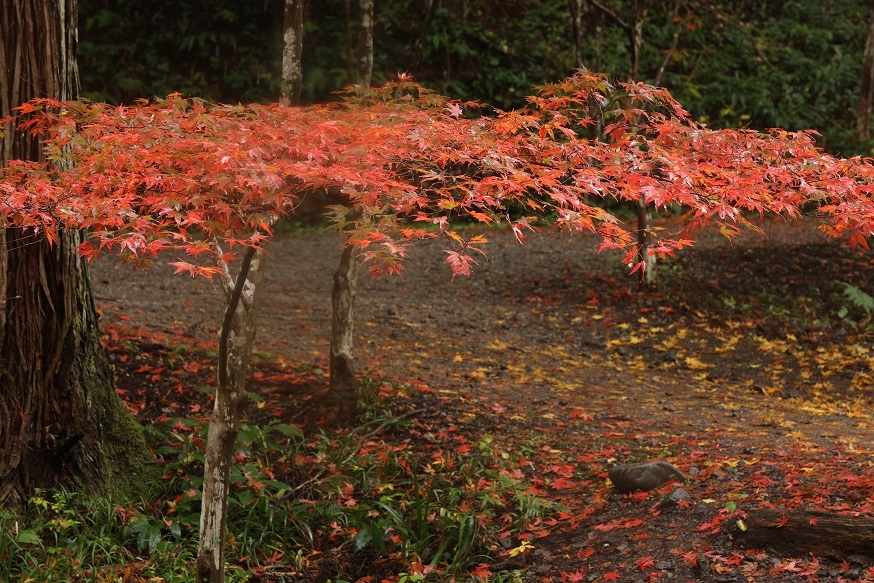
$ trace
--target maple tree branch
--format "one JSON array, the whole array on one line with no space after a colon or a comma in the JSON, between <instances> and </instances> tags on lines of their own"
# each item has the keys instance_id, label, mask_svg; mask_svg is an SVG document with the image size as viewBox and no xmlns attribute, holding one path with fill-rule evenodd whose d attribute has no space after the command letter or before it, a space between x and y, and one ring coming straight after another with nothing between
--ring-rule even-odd
<instances>
[{"instance_id":1,"label":"maple tree branch","mask_svg":"<svg viewBox=\"0 0 874 583\"><path fill-rule=\"evenodd\" d=\"M228 382L227 362L228 358L230 331L235 313L240 301L245 284L247 280L251 265L257 251L256 247L249 247L243 257L233 290L229 297L219 337L218 372L218 382L219 388L226 387ZM223 267L227 269L226 262Z\"/></svg>"},{"instance_id":2,"label":"maple tree branch","mask_svg":"<svg viewBox=\"0 0 874 583\"><path fill-rule=\"evenodd\" d=\"M672 44L670 48L667 52L657 72L653 81L653 85L657 86L660 85L662 76L666 68L676 53L681 27L679 23L679 13L682 2L679 0L675 0L672 18L674 27L673 31Z\"/></svg>"},{"instance_id":3,"label":"maple tree branch","mask_svg":"<svg viewBox=\"0 0 874 583\"><path fill-rule=\"evenodd\" d=\"M615 21L615 22L627 32L632 32L632 27L627 23L614 11L608 7L601 4L596 0L589 0L591 4Z\"/></svg>"},{"instance_id":4,"label":"maple tree branch","mask_svg":"<svg viewBox=\"0 0 874 583\"><path fill-rule=\"evenodd\" d=\"M230 273L228 263L221 258L223 255L223 251L217 239L213 239L213 246L216 251L219 258L217 262L218 266L221 270L219 274L219 278L223 289L226 295L230 295L234 288L234 281Z\"/></svg>"}]
</instances>

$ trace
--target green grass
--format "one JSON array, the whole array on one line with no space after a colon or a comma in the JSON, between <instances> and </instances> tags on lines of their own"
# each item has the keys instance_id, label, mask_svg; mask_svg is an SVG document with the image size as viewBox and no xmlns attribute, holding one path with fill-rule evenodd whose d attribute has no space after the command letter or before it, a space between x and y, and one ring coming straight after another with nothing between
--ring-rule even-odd
<instances>
[{"instance_id":1,"label":"green grass","mask_svg":"<svg viewBox=\"0 0 874 583\"><path fill-rule=\"evenodd\" d=\"M343 434L304 436L295 426L276 422L244 425L238 439L229 508L228 581L245 581L254 573L297 573L303 579L318 581L353 581L364 575L407 581L421 580L422 573L436 573L465 580L466 574L499 550L498 532L519 531L534 519L555 511L550 504L524 492L527 485L505 471L512 460L498 454L488 435L461 448L434 445L421 438L421 427L409 418L393 416L390 410L369 404L364 425ZM199 512L205 426L193 419L178 419L148 431L152 445L164 464L164 477L147 502L129 503L85 496L67 491L37 491L22 514L0 513L0 580L40 581L113 581L132 572L144 581L192 582Z\"/></svg>"}]
</instances>

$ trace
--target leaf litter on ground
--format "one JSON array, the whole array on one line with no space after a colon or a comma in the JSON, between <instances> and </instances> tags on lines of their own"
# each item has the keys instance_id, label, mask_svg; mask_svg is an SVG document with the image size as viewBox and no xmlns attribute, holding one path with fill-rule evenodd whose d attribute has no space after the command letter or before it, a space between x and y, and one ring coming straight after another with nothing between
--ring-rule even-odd
<instances>
[{"instance_id":1,"label":"leaf litter on ground","mask_svg":"<svg viewBox=\"0 0 874 583\"><path fill-rule=\"evenodd\" d=\"M740 546L734 528L747 512L760 508L824 511L874 517L874 472L871 459L874 358L871 329L855 326L842 282L871 294L873 259L819 239L813 225L802 223L769 226L769 241L743 237L732 245L708 237L660 267L661 282L655 290L641 291L611 256L597 255L594 239L560 234L533 235L520 247L509 233L491 233L490 257L469 278L451 282L435 246L415 251L402 278L363 281L357 298L358 353L364 374L379 381L371 405L407 418L361 444L355 455L397 456L398 449L411 453L409 476L453 475L465 484L464 456L473 450L490 459L487 475L513 484L494 493L496 512L475 519L495 529L474 561L456 556L480 579L519 572L530 581L689 580L874 581L874 572L864 559L784 555ZM131 408L147 423L208 415L211 375L208 353L214 346L218 294L207 285L179 281L160 271L131 277L125 268L101 262L95 269L107 343L120 370L119 389ZM301 416L308 398L326 385L330 277L340 248L336 236L308 234L281 238L271 250L274 272L270 275L251 388L256 399L249 422L312 423ZM397 580L401 573L448 578L425 569L433 555L392 551L392 538L404 539L400 520L382 525L386 542L324 521L305 527L334 546L331 560L322 559L327 547L277 549L253 571L266 582L274 565L296 565L301 580ZM668 509L658 505L678 485L672 482L653 492L618 496L605 475L613 464L666 459L691 476L689 498ZM391 517L373 504L385 491L347 492L337 484L338 503ZM310 474L331 483L314 456ZM300 471L285 480L292 488L310 478ZM305 439L334 439L310 428Z\"/></svg>"}]
</instances>

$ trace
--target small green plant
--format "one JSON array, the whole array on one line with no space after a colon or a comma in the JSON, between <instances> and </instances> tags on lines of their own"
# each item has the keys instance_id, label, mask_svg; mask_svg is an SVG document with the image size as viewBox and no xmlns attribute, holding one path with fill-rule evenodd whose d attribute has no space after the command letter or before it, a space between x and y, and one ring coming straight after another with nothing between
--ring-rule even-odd
<instances>
[{"instance_id":1,"label":"small green plant","mask_svg":"<svg viewBox=\"0 0 874 583\"><path fill-rule=\"evenodd\" d=\"M843 290L843 294L847 302L837 311L837 316L848 323L855 329L864 329L871 321L874 310L874 297L863 291L857 287L842 281ZM852 313L859 317L857 320L850 317Z\"/></svg>"}]
</instances>

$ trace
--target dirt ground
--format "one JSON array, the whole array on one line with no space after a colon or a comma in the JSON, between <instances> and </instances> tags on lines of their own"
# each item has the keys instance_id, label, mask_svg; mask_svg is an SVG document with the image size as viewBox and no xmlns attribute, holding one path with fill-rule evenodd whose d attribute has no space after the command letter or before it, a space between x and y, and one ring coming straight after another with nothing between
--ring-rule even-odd
<instances>
[{"instance_id":1,"label":"dirt ground","mask_svg":"<svg viewBox=\"0 0 874 583\"><path fill-rule=\"evenodd\" d=\"M765 236L750 234L730 243L717 234L704 234L693 248L662 264L657 289L642 292L615 255L597 253L597 238L563 233L534 234L521 246L506 232L490 233L489 258L481 259L472 277L451 280L440 242L426 242L412 253L401 277L361 280L356 305L356 347L360 373L407 383L412 391L453 395L448 414L504 441L506 448L542 452L531 476L569 508L560 525L544 531L521 566L507 559L492 570L526 567L532 580L825 581L864 579L874 557L812 557L806 550L768 549L762 554L743 553L728 524L735 519L734 501L740 512L766 508L874 516L874 338L853 328L865 315L844 296L840 281L874 295L874 256L823 241L813 222L761 224ZM340 239L333 233L280 234L272 245L256 348L326 381L331 279L340 255ZM222 308L220 292L209 283L175 275L166 264L132 276L129 268L104 259L92 264L94 292L105 323L142 326L186 342L186 338L216 338ZM690 475L690 502L665 512L654 508L655 497L614 495L608 488L605 471L616 463L666 458ZM283 386L281 380L261 377L250 388L276 398L303 398L313 387ZM576 488L557 487L563 466L590 477Z\"/></svg>"}]
</instances>

